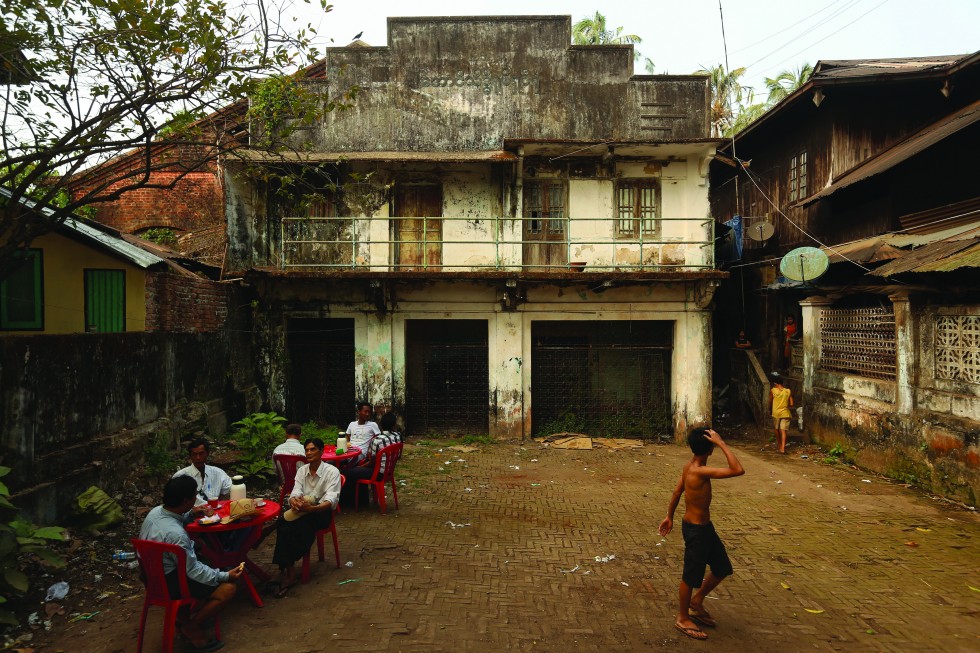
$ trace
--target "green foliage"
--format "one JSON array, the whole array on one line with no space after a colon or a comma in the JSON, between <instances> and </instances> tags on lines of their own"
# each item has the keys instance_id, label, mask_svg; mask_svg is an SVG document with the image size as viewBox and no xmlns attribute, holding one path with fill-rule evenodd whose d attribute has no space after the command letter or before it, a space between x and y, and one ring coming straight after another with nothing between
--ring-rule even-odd
<instances>
[{"instance_id":1,"label":"green foliage","mask_svg":"<svg viewBox=\"0 0 980 653\"><path fill-rule=\"evenodd\" d=\"M270 476L275 473L272 461L272 451L284 438L284 424L286 419L274 412L263 413L256 412L231 425L237 428L233 437L243 455L234 468L236 472L249 476Z\"/></svg>"},{"instance_id":2,"label":"green foliage","mask_svg":"<svg viewBox=\"0 0 980 653\"><path fill-rule=\"evenodd\" d=\"M24 565L29 561L35 560L53 567L62 567L66 564L64 558L51 548L52 542L62 542L65 538L64 528L51 526L39 527L19 517L16 508L9 500L10 493L5 484L0 483L0 604L6 604L11 595L18 596L23 595L29 588L29 578L24 569ZM16 625L17 621L11 610L0 608L0 624ZM0 467L0 477L6 476L11 470L6 467Z\"/></svg>"},{"instance_id":3,"label":"green foliage","mask_svg":"<svg viewBox=\"0 0 980 653\"><path fill-rule=\"evenodd\" d=\"M468 445L491 445L495 443L495 440L490 435L467 435L460 438L460 443Z\"/></svg>"},{"instance_id":4,"label":"green foliage","mask_svg":"<svg viewBox=\"0 0 980 653\"><path fill-rule=\"evenodd\" d=\"M302 439L311 438L318 438L324 441L325 445L335 442L340 431L337 427L321 426L313 420L302 424Z\"/></svg>"},{"instance_id":5,"label":"green foliage","mask_svg":"<svg viewBox=\"0 0 980 653\"><path fill-rule=\"evenodd\" d=\"M267 78L290 75L322 57L314 26L295 21L290 5L275 7L261 0L239 0L229 3L211 0L155 0L151 2L108 0L5 0L0 31L0 73L18 80L0 94L0 185L13 193L12 201L0 214L0 268L13 252L86 207L118 200L122 195L160 182L154 172L164 170L195 170L256 144L248 141L237 106ZM121 155L132 156L136 164L100 168L97 184L84 184L84 171ZM38 214L20 204L23 198L32 198L50 212ZM180 148L147 146L167 139L180 141ZM317 101L320 111L333 109L333 102ZM351 94L341 90L341 102L348 102ZM310 114L292 111L298 120ZM322 11L332 8L320 0Z\"/></svg>"},{"instance_id":6,"label":"green foliage","mask_svg":"<svg viewBox=\"0 0 980 653\"><path fill-rule=\"evenodd\" d=\"M541 437L563 432L576 433L582 433L587 430L587 426L584 420L579 417L570 410L566 410L557 418L541 426L536 436Z\"/></svg>"},{"instance_id":7,"label":"green foliage","mask_svg":"<svg viewBox=\"0 0 980 653\"><path fill-rule=\"evenodd\" d=\"M838 442L827 452L828 456L824 459L824 463L830 461L833 463L842 462L850 464L853 463L855 457L855 453L853 449L847 445L840 442Z\"/></svg>"},{"instance_id":8,"label":"green foliage","mask_svg":"<svg viewBox=\"0 0 980 653\"><path fill-rule=\"evenodd\" d=\"M572 40L575 45L629 44L641 44L642 38L634 34L622 34L624 27L608 28L606 22L606 17L597 11L594 15L580 19L572 26Z\"/></svg>"},{"instance_id":9,"label":"green foliage","mask_svg":"<svg viewBox=\"0 0 980 653\"><path fill-rule=\"evenodd\" d=\"M169 246L173 246L177 244L177 238L175 233L172 229L164 227L158 228L149 228L139 236L143 239L160 245Z\"/></svg>"},{"instance_id":10,"label":"green foliage","mask_svg":"<svg viewBox=\"0 0 980 653\"><path fill-rule=\"evenodd\" d=\"M172 438L166 433L157 433L151 436L144 448L145 470L153 477L170 476L179 465L178 453L173 449Z\"/></svg>"}]
</instances>

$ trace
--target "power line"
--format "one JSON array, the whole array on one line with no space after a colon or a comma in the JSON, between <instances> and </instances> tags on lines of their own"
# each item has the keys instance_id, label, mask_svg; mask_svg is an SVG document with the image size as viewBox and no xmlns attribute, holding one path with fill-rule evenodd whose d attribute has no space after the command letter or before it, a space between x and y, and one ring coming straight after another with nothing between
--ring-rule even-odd
<instances>
[{"instance_id":1,"label":"power line","mask_svg":"<svg viewBox=\"0 0 980 653\"><path fill-rule=\"evenodd\" d=\"M844 0L834 0L834 1L825 6L813 13L797 21L782 29L777 31L762 39L753 43L730 52L734 54L748 50L769 40L785 32L799 24L804 22Z\"/></svg>"}]
</instances>

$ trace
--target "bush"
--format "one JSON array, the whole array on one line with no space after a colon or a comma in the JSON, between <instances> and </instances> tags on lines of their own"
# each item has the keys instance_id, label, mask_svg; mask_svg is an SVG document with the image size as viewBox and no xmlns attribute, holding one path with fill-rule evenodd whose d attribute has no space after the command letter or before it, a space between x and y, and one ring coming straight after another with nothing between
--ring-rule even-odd
<instances>
[{"instance_id":1,"label":"bush","mask_svg":"<svg viewBox=\"0 0 980 653\"><path fill-rule=\"evenodd\" d=\"M287 420L273 411L266 413L254 413L231 425L237 428L233 436L242 454L242 458L234 467L235 472L248 476L270 476L275 473L272 458L272 451L284 438L283 425Z\"/></svg>"},{"instance_id":2,"label":"bush","mask_svg":"<svg viewBox=\"0 0 980 653\"><path fill-rule=\"evenodd\" d=\"M0 482L0 604L6 604L11 595L20 596L27 592L29 585L29 579L23 568L26 563L33 560L55 567L62 567L66 564L64 559L49 547L52 542L65 540L64 528L54 526L40 527L20 518L16 507L9 500L10 493L6 485ZM18 624L13 612L0 606L0 623L14 625ZM0 466L0 477L6 476L11 470L7 467Z\"/></svg>"}]
</instances>

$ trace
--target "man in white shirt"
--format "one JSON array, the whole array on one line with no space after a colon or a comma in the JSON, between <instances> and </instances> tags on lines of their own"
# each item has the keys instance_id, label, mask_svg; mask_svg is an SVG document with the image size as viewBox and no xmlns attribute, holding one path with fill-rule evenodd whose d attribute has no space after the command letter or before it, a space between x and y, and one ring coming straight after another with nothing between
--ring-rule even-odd
<instances>
[{"instance_id":1,"label":"man in white shirt","mask_svg":"<svg viewBox=\"0 0 980 653\"><path fill-rule=\"evenodd\" d=\"M363 402L358 404L357 420L350 423L347 428L346 434L350 444L361 449L361 453L356 461L357 465L361 463L366 459L368 445L373 438L382 432L378 424L370 420L373 414L373 410L371 404Z\"/></svg>"},{"instance_id":2,"label":"man in white shirt","mask_svg":"<svg viewBox=\"0 0 980 653\"><path fill-rule=\"evenodd\" d=\"M305 456L305 449L301 439L302 431L301 425L297 424L290 424L285 427L286 441L274 448L273 455L292 455Z\"/></svg>"},{"instance_id":3,"label":"man in white shirt","mask_svg":"<svg viewBox=\"0 0 980 653\"><path fill-rule=\"evenodd\" d=\"M308 464L297 469L293 491L289 498L289 509L277 523L277 538L272 560L280 569L280 583L275 593L276 597L284 597L295 581L295 563L310 550L317 532L330 526L333 512L338 504L341 485L340 473L335 467L322 461L324 443L320 438L307 439L304 446Z\"/></svg>"},{"instance_id":4,"label":"man in white shirt","mask_svg":"<svg viewBox=\"0 0 980 653\"><path fill-rule=\"evenodd\" d=\"M191 464L175 473L172 478L180 476L189 476L195 480L198 488L195 506L201 506L209 501L218 500L224 500L230 498L232 482L228 474L218 467L207 465L210 449L208 441L203 438L198 438L191 441L187 447Z\"/></svg>"}]
</instances>

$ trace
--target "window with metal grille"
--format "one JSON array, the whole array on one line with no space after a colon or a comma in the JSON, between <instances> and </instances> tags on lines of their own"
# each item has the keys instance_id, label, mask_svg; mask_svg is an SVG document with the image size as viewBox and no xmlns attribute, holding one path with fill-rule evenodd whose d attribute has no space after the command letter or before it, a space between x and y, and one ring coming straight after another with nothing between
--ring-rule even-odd
<instances>
[{"instance_id":1,"label":"window with metal grille","mask_svg":"<svg viewBox=\"0 0 980 653\"><path fill-rule=\"evenodd\" d=\"M563 234L566 213L565 207L567 193L565 182L558 180L526 181L524 185L524 218L527 222L527 230L529 234Z\"/></svg>"},{"instance_id":2,"label":"window with metal grille","mask_svg":"<svg viewBox=\"0 0 980 653\"><path fill-rule=\"evenodd\" d=\"M802 151L797 155L790 158L788 186L789 186L789 201L792 202L806 198L808 193L807 174L808 163L807 162L807 151Z\"/></svg>"},{"instance_id":3,"label":"window with metal grille","mask_svg":"<svg viewBox=\"0 0 980 653\"><path fill-rule=\"evenodd\" d=\"M15 252L14 257L20 259L4 281L0 282L0 330L43 330L43 258L41 248Z\"/></svg>"},{"instance_id":4,"label":"window with metal grille","mask_svg":"<svg viewBox=\"0 0 980 653\"><path fill-rule=\"evenodd\" d=\"M879 307L828 309L821 310L820 327L821 348L820 357L820 369L879 379L894 380L896 367L896 342L895 319L893 307Z\"/></svg>"},{"instance_id":5,"label":"window with metal grille","mask_svg":"<svg viewBox=\"0 0 980 653\"><path fill-rule=\"evenodd\" d=\"M125 316L125 270L116 270L86 269L84 271L85 317L86 331L99 333L122 332L126 331Z\"/></svg>"},{"instance_id":6,"label":"window with metal grille","mask_svg":"<svg viewBox=\"0 0 980 653\"><path fill-rule=\"evenodd\" d=\"M960 315L936 316L935 331L935 378L980 384L980 316Z\"/></svg>"},{"instance_id":7,"label":"window with metal grille","mask_svg":"<svg viewBox=\"0 0 980 653\"><path fill-rule=\"evenodd\" d=\"M660 201L659 186L655 180L623 180L617 184L617 220L616 235L620 238L636 238L640 236L655 236L659 230L659 205Z\"/></svg>"}]
</instances>

